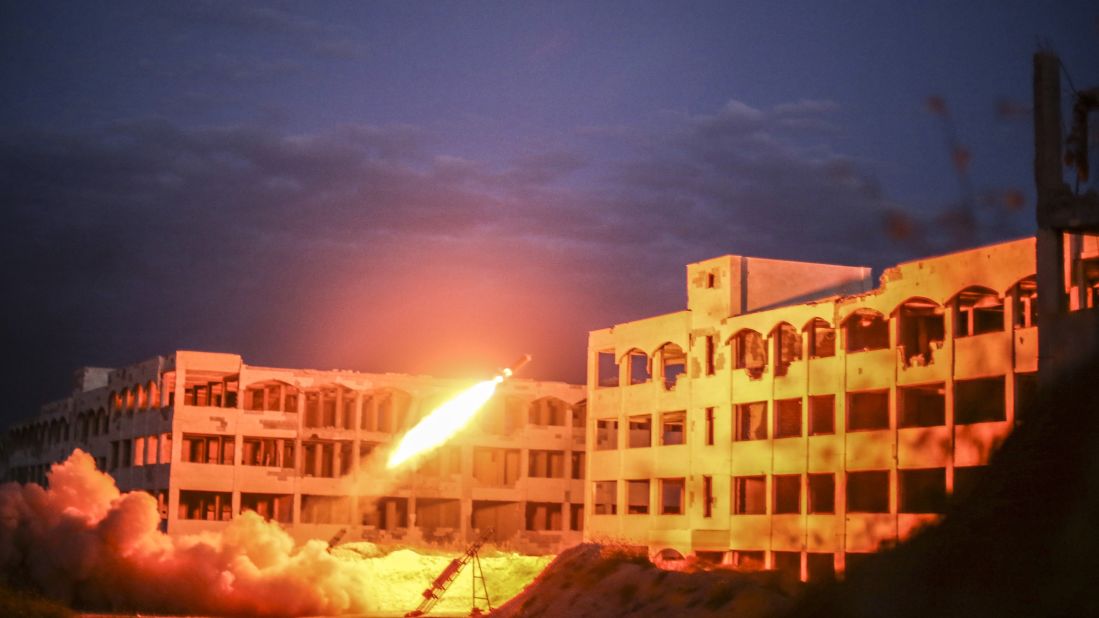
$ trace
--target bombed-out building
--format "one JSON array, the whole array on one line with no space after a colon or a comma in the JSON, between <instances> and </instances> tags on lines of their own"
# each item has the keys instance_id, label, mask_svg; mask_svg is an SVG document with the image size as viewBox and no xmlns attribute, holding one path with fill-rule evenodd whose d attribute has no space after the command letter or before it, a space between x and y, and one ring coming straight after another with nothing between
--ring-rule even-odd
<instances>
[{"instance_id":1,"label":"bombed-out building","mask_svg":"<svg viewBox=\"0 0 1099 618\"><path fill-rule=\"evenodd\" d=\"M621 324L589 333L588 540L611 538L646 547L653 554L779 569L810 579L830 576L868 554L898 541L939 516L951 495L964 493L1020 418L1037 386L1038 342L1035 239L1029 238L901 264L886 270L875 288L868 269L727 255L687 265L687 310ZM1061 293L1075 310L1099 307L1099 236L1066 240Z\"/></svg>"},{"instance_id":2,"label":"bombed-out building","mask_svg":"<svg viewBox=\"0 0 1099 618\"><path fill-rule=\"evenodd\" d=\"M505 380L473 424L406 472L386 473L379 449L469 383L426 376L275 368L247 365L239 355L181 350L121 369L89 368L78 370L73 395L43 407L37 416L10 427L8 434L7 475L10 480L43 482L50 464L64 459L77 447L87 450L124 490L145 490L157 497L167 532L185 534L221 528L238 513L249 509L284 526L298 541L309 538L459 544L492 528L496 540L519 550L546 552L579 542L583 521L585 449L585 390L583 386L518 379Z\"/></svg>"}]
</instances>

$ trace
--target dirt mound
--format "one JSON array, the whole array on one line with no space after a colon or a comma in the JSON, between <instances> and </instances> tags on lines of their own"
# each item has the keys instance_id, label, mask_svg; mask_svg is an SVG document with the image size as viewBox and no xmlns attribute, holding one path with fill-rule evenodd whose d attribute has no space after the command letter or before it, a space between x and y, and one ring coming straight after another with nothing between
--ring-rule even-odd
<instances>
[{"instance_id":1,"label":"dirt mound","mask_svg":"<svg viewBox=\"0 0 1099 618\"><path fill-rule=\"evenodd\" d=\"M562 553L521 593L493 613L493 617L620 616L663 616L676 615L742 617L773 616L789 610L800 585L774 572L743 572L721 569L680 572L664 570L655 566L646 558L618 548L593 544L581 544Z\"/></svg>"}]
</instances>

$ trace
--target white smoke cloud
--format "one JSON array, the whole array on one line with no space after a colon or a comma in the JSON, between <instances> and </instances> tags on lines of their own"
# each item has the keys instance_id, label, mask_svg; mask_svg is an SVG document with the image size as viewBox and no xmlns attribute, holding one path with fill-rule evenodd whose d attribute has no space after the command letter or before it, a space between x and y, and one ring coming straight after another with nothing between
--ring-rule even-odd
<instances>
[{"instance_id":1,"label":"white smoke cloud","mask_svg":"<svg viewBox=\"0 0 1099 618\"><path fill-rule=\"evenodd\" d=\"M330 555L324 541L311 541L296 549L288 533L248 511L229 523L223 533L175 538L158 531L159 517L155 500L145 492L120 493L110 476L96 470L93 457L78 449L65 462L54 465L49 475L49 488L11 483L0 486L0 567L7 573L23 572L52 597L85 607L216 614L285 615L356 613L378 610L369 594L368 570Z\"/></svg>"},{"instance_id":2,"label":"white smoke cloud","mask_svg":"<svg viewBox=\"0 0 1099 618\"><path fill-rule=\"evenodd\" d=\"M368 543L349 543L329 552L325 541L315 540L296 547L291 537L278 526L249 511L237 516L220 532L174 538L159 531L156 499L144 492L121 493L110 476L96 469L93 457L77 449L66 461L54 465L48 475L48 487L11 483L0 485L0 575L29 581L54 598L79 608L210 615L286 616L406 612L418 604L423 590L454 557L454 552L426 553L405 549L385 553ZM482 561L494 606L502 603L522 590L548 563L552 556L526 556L503 552L482 552ZM449 613L469 612L470 597L456 593L444 596L437 609ZM467 568L454 583L455 591L471 590L471 572ZM385 463L374 461L386 484L394 481L380 471Z\"/></svg>"}]
</instances>

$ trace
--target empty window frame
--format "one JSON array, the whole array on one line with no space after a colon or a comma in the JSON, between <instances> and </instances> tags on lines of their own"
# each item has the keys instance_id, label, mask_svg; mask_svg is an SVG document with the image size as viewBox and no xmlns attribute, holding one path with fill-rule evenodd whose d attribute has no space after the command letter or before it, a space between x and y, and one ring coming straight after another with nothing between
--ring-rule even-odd
<instances>
[{"instance_id":1,"label":"empty window frame","mask_svg":"<svg viewBox=\"0 0 1099 618\"><path fill-rule=\"evenodd\" d=\"M830 581L835 579L835 557L833 553L826 553L806 552L806 568L808 581L813 582L823 582Z\"/></svg>"},{"instance_id":2,"label":"empty window frame","mask_svg":"<svg viewBox=\"0 0 1099 618\"><path fill-rule=\"evenodd\" d=\"M617 482L613 480L607 481L596 481L592 483L593 499L593 513L596 515L613 515L617 513Z\"/></svg>"},{"instance_id":3,"label":"empty window frame","mask_svg":"<svg viewBox=\"0 0 1099 618\"><path fill-rule=\"evenodd\" d=\"M851 513L889 513L889 470L873 471L848 472L846 488L847 500L847 511Z\"/></svg>"},{"instance_id":4,"label":"empty window frame","mask_svg":"<svg viewBox=\"0 0 1099 618\"><path fill-rule=\"evenodd\" d=\"M672 478L670 479L660 479L659 483L661 500L660 505L660 514L665 515L680 515L685 513L685 478Z\"/></svg>"},{"instance_id":5,"label":"empty window frame","mask_svg":"<svg viewBox=\"0 0 1099 618\"><path fill-rule=\"evenodd\" d=\"M525 509L525 529L529 531L561 531L564 527L562 503L527 502ZM456 505L460 503L455 501Z\"/></svg>"},{"instance_id":6,"label":"empty window frame","mask_svg":"<svg viewBox=\"0 0 1099 618\"><path fill-rule=\"evenodd\" d=\"M847 353L854 353L889 348L889 321L879 313L867 310L858 310L844 322L844 328Z\"/></svg>"},{"instance_id":7,"label":"empty window frame","mask_svg":"<svg viewBox=\"0 0 1099 618\"><path fill-rule=\"evenodd\" d=\"M1038 404L1038 384L1037 373L1017 373L1015 377L1016 394L1014 402L1015 419L1016 423L1022 422L1033 410Z\"/></svg>"},{"instance_id":8,"label":"empty window frame","mask_svg":"<svg viewBox=\"0 0 1099 618\"><path fill-rule=\"evenodd\" d=\"M675 388L678 378L686 372L686 355L681 347L672 343L666 343L660 349L660 354L662 370L662 377L665 389L670 390Z\"/></svg>"},{"instance_id":9,"label":"empty window frame","mask_svg":"<svg viewBox=\"0 0 1099 618\"><path fill-rule=\"evenodd\" d=\"M747 329L738 332L730 340L735 369L744 369L752 379L760 379L765 370L767 362L767 354L766 341L761 334L753 330Z\"/></svg>"},{"instance_id":10,"label":"empty window frame","mask_svg":"<svg viewBox=\"0 0 1099 618\"><path fill-rule=\"evenodd\" d=\"M747 403L735 405L735 424L734 441L746 441L767 439L768 435L767 428L767 401Z\"/></svg>"},{"instance_id":11,"label":"empty window frame","mask_svg":"<svg viewBox=\"0 0 1099 618\"><path fill-rule=\"evenodd\" d=\"M346 524L351 522L351 497L342 496L308 495L302 494L301 502L300 522L318 524Z\"/></svg>"},{"instance_id":12,"label":"empty window frame","mask_svg":"<svg viewBox=\"0 0 1099 618\"><path fill-rule=\"evenodd\" d=\"M619 423L617 419L597 419L596 422L595 450L613 450L618 448L618 425Z\"/></svg>"},{"instance_id":13,"label":"empty window frame","mask_svg":"<svg viewBox=\"0 0 1099 618\"><path fill-rule=\"evenodd\" d=\"M572 413L571 420L572 427L582 431L586 429L586 401L581 401L571 408Z\"/></svg>"},{"instance_id":14,"label":"empty window frame","mask_svg":"<svg viewBox=\"0 0 1099 618\"><path fill-rule=\"evenodd\" d=\"M713 335L708 335L704 337L705 355L705 376L712 376L716 374L716 337Z\"/></svg>"},{"instance_id":15,"label":"empty window frame","mask_svg":"<svg viewBox=\"0 0 1099 618\"><path fill-rule=\"evenodd\" d=\"M520 477L520 450L488 447L474 447L473 452L473 478L482 485L497 487L513 487Z\"/></svg>"},{"instance_id":16,"label":"empty window frame","mask_svg":"<svg viewBox=\"0 0 1099 618\"><path fill-rule=\"evenodd\" d=\"M680 445L685 444L686 434L686 411L675 411L661 414L661 445Z\"/></svg>"},{"instance_id":17,"label":"empty window frame","mask_svg":"<svg viewBox=\"0 0 1099 618\"><path fill-rule=\"evenodd\" d=\"M301 474L306 477L335 478L339 469L336 461L337 443L330 441L318 441L312 440L302 442Z\"/></svg>"},{"instance_id":18,"label":"empty window frame","mask_svg":"<svg viewBox=\"0 0 1099 618\"><path fill-rule=\"evenodd\" d=\"M890 428L889 415L889 390L873 391L849 393L847 403L847 431L881 430Z\"/></svg>"},{"instance_id":19,"label":"empty window frame","mask_svg":"<svg viewBox=\"0 0 1099 618\"><path fill-rule=\"evenodd\" d=\"M785 375L786 369L790 364L802 360L802 342L801 333L794 327L787 323L782 323L771 332L775 342L775 353L776 375Z\"/></svg>"},{"instance_id":20,"label":"empty window frame","mask_svg":"<svg viewBox=\"0 0 1099 618\"><path fill-rule=\"evenodd\" d=\"M898 512L903 513L943 513L946 501L945 468L932 468L928 469L906 469L898 470Z\"/></svg>"},{"instance_id":21,"label":"empty window frame","mask_svg":"<svg viewBox=\"0 0 1099 618\"><path fill-rule=\"evenodd\" d=\"M528 477L537 478L565 478L564 461L565 451L549 450L530 450L528 453Z\"/></svg>"},{"instance_id":22,"label":"empty window frame","mask_svg":"<svg viewBox=\"0 0 1099 618\"><path fill-rule=\"evenodd\" d=\"M1073 311L1099 307L1099 234L1089 233L1063 233L1063 249L1065 258L1063 263L1065 287L1068 296L1067 309Z\"/></svg>"},{"instance_id":23,"label":"empty window frame","mask_svg":"<svg viewBox=\"0 0 1099 618\"><path fill-rule=\"evenodd\" d=\"M955 424L963 424L1002 421L1006 419L1005 384L1005 376L967 380L959 380L955 382L954 402Z\"/></svg>"},{"instance_id":24,"label":"empty window frame","mask_svg":"<svg viewBox=\"0 0 1099 618\"><path fill-rule=\"evenodd\" d=\"M807 497L808 501L807 510L808 514L835 514L835 500L836 496L835 477L834 473L812 473L807 475Z\"/></svg>"},{"instance_id":25,"label":"empty window frame","mask_svg":"<svg viewBox=\"0 0 1099 618\"><path fill-rule=\"evenodd\" d=\"M646 479L642 480L626 480L627 506L626 514L649 514L650 510L651 489L650 480Z\"/></svg>"},{"instance_id":26,"label":"empty window frame","mask_svg":"<svg viewBox=\"0 0 1099 618\"><path fill-rule=\"evenodd\" d=\"M801 552L797 551L772 551L773 569L779 573L789 581L800 581L801 577Z\"/></svg>"},{"instance_id":27,"label":"empty window frame","mask_svg":"<svg viewBox=\"0 0 1099 618\"><path fill-rule=\"evenodd\" d=\"M539 426L565 426L567 421L567 414L569 407L565 401L554 397L544 397L531 402L528 412L528 420L529 424Z\"/></svg>"},{"instance_id":28,"label":"empty window frame","mask_svg":"<svg viewBox=\"0 0 1099 618\"><path fill-rule=\"evenodd\" d=\"M293 508L293 494L241 493L241 512L248 511L253 511L266 520L282 523L291 523Z\"/></svg>"},{"instance_id":29,"label":"empty window frame","mask_svg":"<svg viewBox=\"0 0 1099 618\"><path fill-rule=\"evenodd\" d=\"M264 438L244 436L242 440L242 465L253 466L290 468L294 468L294 440L290 438Z\"/></svg>"},{"instance_id":30,"label":"empty window frame","mask_svg":"<svg viewBox=\"0 0 1099 618\"><path fill-rule=\"evenodd\" d=\"M228 492L217 492L186 490L180 490L179 495L178 518L190 520L227 521L232 518L232 494Z\"/></svg>"},{"instance_id":31,"label":"empty window frame","mask_svg":"<svg viewBox=\"0 0 1099 618\"><path fill-rule=\"evenodd\" d=\"M631 416L628 421L629 432L628 433L628 448L644 448L652 446L652 415L639 415L637 416Z\"/></svg>"},{"instance_id":32,"label":"empty window frame","mask_svg":"<svg viewBox=\"0 0 1099 618\"><path fill-rule=\"evenodd\" d=\"M1014 328L1019 329L1037 326L1038 311L1037 306L1037 288L1036 277L1032 275L1022 280L1014 287L1013 296L1015 305L1014 318Z\"/></svg>"},{"instance_id":33,"label":"empty window frame","mask_svg":"<svg viewBox=\"0 0 1099 618\"><path fill-rule=\"evenodd\" d=\"M774 475L772 479L773 491L773 514L796 514L801 512L800 504L801 500L801 474L791 475Z\"/></svg>"},{"instance_id":34,"label":"empty window frame","mask_svg":"<svg viewBox=\"0 0 1099 618\"><path fill-rule=\"evenodd\" d=\"M229 465L234 465L235 436L230 436L183 434L182 439L181 462L193 463ZM123 457L124 465L129 465L129 458Z\"/></svg>"},{"instance_id":35,"label":"empty window frame","mask_svg":"<svg viewBox=\"0 0 1099 618\"><path fill-rule=\"evenodd\" d=\"M955 337L968 337L993 332L1000 332L1004 330L1004 302L994 291L985 288L971 287L964 290L957 295L953 304L955 320Z\"/></svg>"},{"instance_id":36,"label":"empty window frame","mask_svg":"<svg viewBox=\"0 0 1099 618\"><path fill-rule=\"evenodd\" d=\"M945 310L934 302L921 299L912 299L902 304L897 310L898 322L898 350L905 366L926 366L933 363L937 351L942 347L945 336Z\"/></svg>"},{"instance_id":37,"label":"empty window frame","mask_svg":"<svg viewBox=\"0 0 1099 618\"><path fill-rule=\"evenodd\" d=\"M903 428L940 426L945 424L945 385L941 383L928 385L905 387L898 387L898 425Z\"/></svg>"},{"instance_id":38,"label":"empty window frame","mask_svg":"<svg viewBox=\"0 0 1099 618\"><path fill-rule=\"evenodd\" d=\"M819 318L814 318L806 327L808 336L809 354L809 358L823 358L835 356L836 350L836 330L827 322Z\"/></svg>"},{"instance_id":39,"label":"empty window frame","mask_svg":"<svg viewBox=\"0 0 1099 618\"><path fill-rule=\"evenodd\" d=\"M581 451L575 451L570 454L570 478L577 480L583 480L585 477L585 453Z\"/></svg>"},{"instance_id":40,"label":"empty window frame","mask_svg":"<svg viewBox=\"0 0 1099 618\"><path fill-rule=\"evenodd\" d=\"M703 517L708 518L712 517L713 513L713 507L716 500L714 495L713 480L713 476L702 476L702 497Z\"/></svg>"},{"instance_id":41,"label":"empty window frame","mask_svg":"<svg viewBox=\"0 0 1099 618\"><path fill-rule=\"evenodd\" d=\"M648 357L643 351L637 350L631 350L627 354L629 385L643 384L651 381L651 368Z\"/></svg>"},{"instance_id":42,"label":"empty window frame","mask_svg":"<svg viewBox=\"0 0 1099 618\"><path fill-rule=\"evenodd\" d=\"M596 358L597 384L598 387L617 387L619 384L619 367L616 361L614 350L598 351Z\"/></svg>"},{"instance_id":43,"label":"empty window frame","mask_svg":"<svg viewBox=\"0 0 1099 618\"><path fill-rule=\"evenodd\" d=\"M809 402L809 423L808 432L810 436L821 435L835 434L835 395L824 395L810 396L808 400Z\"/></svg>"},{"instance_id":44,"label":"empty window frame","mask_svg":"<svg viewBox=\"0 0 1099 618\"><path fill-rule=\"evenodd\" d=\"M798 398L775 400L775 417L774 438L798 437L802 436L802 399Z\"/></svg>"},{"instance_id":45,"label":"empty window frame","mask_svg":"<svg viewBox=\"0 0 1099 618\"><path fill-rule=\"evenodd\" d=\"M731 553L731 559L732 563L738 570L753 571L764 569L765 561L765 551L759 550L746 551L744 550L733 550Z\"/></svg>"},{"instance_id":46,"label":"empty window frame","mask_svg":"<svg viewBox=\"0 0 1099 618\"><path fill-rule=\"evenodd\" d=\"M733 514L740 515L757 515L766 513L766 475L740 476L732 478L733 492Z\"/></svg>"},{"instance_id":47,"label":"empty window frame","mask_svg":"<svg viewBox=\"0 0 1099 618\"><path fill-rule=\"evenodd\" d=\"M576 531L583 531L584 509L584 504L569 504L569 530Z\"/></svg>"},{"instance_id":48,"label":"empty window frame","mask_svg":"<svg viewBox=\"0 0 1099 618\"><path fill-rule=\"evenodd\" d=\"M275 411L298 412L298 389L294 386L277 382L273 383L268 383L249 386L245 391L243 406L245 410L256 411Z\"/></svg>"}]
</instances>

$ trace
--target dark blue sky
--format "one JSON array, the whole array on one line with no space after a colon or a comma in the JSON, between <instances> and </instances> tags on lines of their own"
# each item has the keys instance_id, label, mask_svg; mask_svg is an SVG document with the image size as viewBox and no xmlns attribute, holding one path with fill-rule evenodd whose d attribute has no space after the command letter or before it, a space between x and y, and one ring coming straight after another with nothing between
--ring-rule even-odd
<instances>
[{"instance_id":1,"label":"dark blue sky","mask_svg":"<svg viewBox=\"0 0 1099 618\"><path fill-rule=\"evenodd\" d=\"M69 370L81 364L120 365L179 347L240 351L250 362L476 376L522 352L535 353L535 377L582 380L586 330L683 307L683 264L724 253L881 266L965 245L1022 236L1032 232L1031 55L1042 44L1060 53L1077 87L1099 84L1099 9L1087 2L914 2L892 7L879 2L287 3L3 2L0 26L0 197L4 205L5 278L10 292L4 336L24 367L5 376L14 416L64 392ZM978 224L966 237L945 233L937 223L962 200L941 117L927 108L932 95L944 99L958 140L971 154L969 173ZM916 232L890 236L886 222L900 220Z\"/></svg>"}]
</instances>

